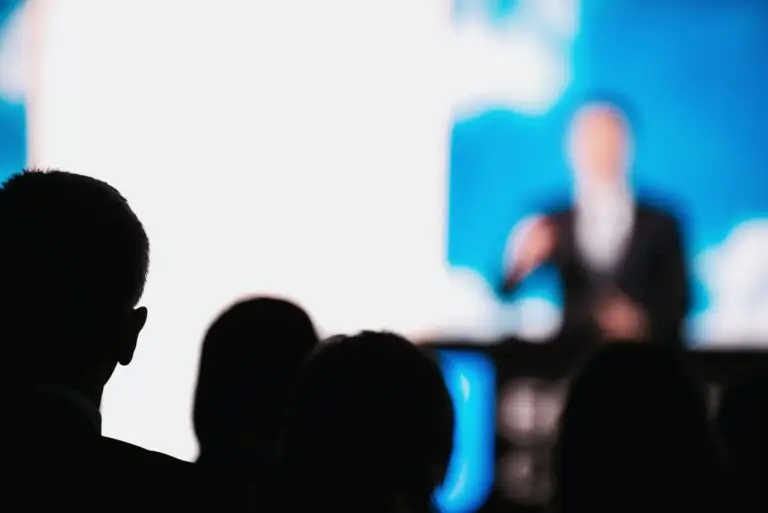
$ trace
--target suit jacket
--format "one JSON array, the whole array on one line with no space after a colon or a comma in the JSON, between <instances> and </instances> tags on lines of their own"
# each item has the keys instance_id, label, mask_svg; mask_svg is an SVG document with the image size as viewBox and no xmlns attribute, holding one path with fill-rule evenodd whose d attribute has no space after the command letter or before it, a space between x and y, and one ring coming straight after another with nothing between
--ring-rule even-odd
<instances>
[{"instance_id":1,"label":"suit jacket","mask_svg":"<svg viewBox=\"0 0 768 513\"><path fill-rule=\"evenodd\" d=\"M27 511L176 511L193 507L202 487L196 482L192 464L120 441L101 436L98 428L75 403L53 394L27 390L13 392L5 389L3 441L5 448L2 464L5 468L3 501Z\"/></svg>"},{"instance_id":2,"label":"suit jacket","mask_svg":"<svg viewBox=\"0 0 768 513\"><path fill-rule=\"evenodd\" d=\"M679 223L670 213L640 202L636 207L633 230L616 270L608 275L593 271L582 258L576 244L574 225L574 210L570 209L551 214L549 218L554 224L558 233L556 247L550 260L560 274L564 289L563 334L592 340L598 335L593 320L593 311L595 304L608 290L617 289L642 306L648 315L651 340L680 345L682 324L689 307L689 291ZM517 287L519 281L512 273L504 287L508 292Z\"/></svg>"}]
</instances>

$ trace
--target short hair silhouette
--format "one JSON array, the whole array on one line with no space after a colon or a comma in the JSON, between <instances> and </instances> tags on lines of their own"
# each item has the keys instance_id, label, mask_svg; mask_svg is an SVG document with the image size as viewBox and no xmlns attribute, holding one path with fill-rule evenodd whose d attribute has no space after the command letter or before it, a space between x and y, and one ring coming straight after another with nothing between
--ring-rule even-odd
<instances>
[{"instance_id":1,"label":"short hair silhouette","mask_svg":"<svg viewBox=\"0 0 768 513\"><path fill-rule=\"evenodd\" d=\"M392 501L405 501L407 510L419 512L430 508L433 491L443 480L452 450L454 423L453 406L440 369L425 353L402 337L389 333L363 332L354 336L336 338L321 346L304 370L285 432L283 455L289 474L312 504L343 511L359 510L381 511L393 506Z\"/></svg>"},{"instance_id":2,"label":"short hair silhouette","mask_svg":"<svg viewBox=\"0 0 768 513\"><path fill-rule=\"evenodd\" d=\"M298 305L282 299L270 297L257 297L236 303L219 316L210 327L203 342L194 409L194 426L203 454L209 450L230 449L244 445L272 445L275 451L283 424L285 405L292 390L300 367L319 342L317 332L308 314Z\"/></svg>"},{"instance_id":3,"label":"short hair silhouette","mask_svg":"<svg viewBox=\"0 0 768 513\"><path fill-rule=\"evenodd\" d=\"M598 352L583 368L572 383L561 420L561 429L555 456L556 482L555 509L564 512L633 508L698 506L715 507L724 492L720 454L710 428L702 390L684 369L678 353L658 346L627 342L610 346Z\"/></svg>"},{"instance_id":4,"label":"short hair silhouette","mask_svg":"<svg viewBox=\"0 0 768 513\"><path fill-rule=\"evenodd\" d=\"M2 284L0 291L0 327L4 339L18 340L6 354L6 365L33 379L50 379L56 375L67 376L82 373L100 361L107 364L104 373L111 374L109 361L126 364L131 360L137 336L146 318L146 309L133 310L144 289L149 259L149 242L143 227L123 196L113 187L96 179L62 171L27 170L8 179L0 189L0 225Z\"/></svg>"}]
</instances>

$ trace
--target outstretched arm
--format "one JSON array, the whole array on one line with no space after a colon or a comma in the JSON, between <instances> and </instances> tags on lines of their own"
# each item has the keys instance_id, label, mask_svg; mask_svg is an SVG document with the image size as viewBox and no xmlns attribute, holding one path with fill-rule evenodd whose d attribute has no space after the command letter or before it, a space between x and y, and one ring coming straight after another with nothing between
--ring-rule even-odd
<instances>
[{"instance_id":1,"label":"outstretched arm","mask_svg":"<svg viewBox=\"0 0 768 513\"><path fill-rule=\"evenodd\" d=\"M509 256L510 262L505 275L502 289L503 293L508 294L514 291L523 280L541 265L553 256L557 241L557 232L555 224L550 218L541 216L530 220L514 230L510 238L510 247L507 252Z\"/></svg>"}]
</instances>

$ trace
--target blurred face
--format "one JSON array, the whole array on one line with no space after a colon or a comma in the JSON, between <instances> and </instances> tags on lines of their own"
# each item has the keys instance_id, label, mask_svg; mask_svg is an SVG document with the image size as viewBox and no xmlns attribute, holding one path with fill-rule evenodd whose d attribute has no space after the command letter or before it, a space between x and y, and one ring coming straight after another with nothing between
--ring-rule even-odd
<instances>
[{"instance_id":1,"label":"blurred face","mask_svg":"<svg viewBox=\"0 0 768 513\"><path fill-rule=\"evenodd\" d=\"M597 104L582 108L576 115L571 126L570 139L570 154L571 164L578 180L586 185L598 185L609 186L624 182L628 161L629 139L624 119L618 111L610 106Z\"/></svg>"}]
</instances>

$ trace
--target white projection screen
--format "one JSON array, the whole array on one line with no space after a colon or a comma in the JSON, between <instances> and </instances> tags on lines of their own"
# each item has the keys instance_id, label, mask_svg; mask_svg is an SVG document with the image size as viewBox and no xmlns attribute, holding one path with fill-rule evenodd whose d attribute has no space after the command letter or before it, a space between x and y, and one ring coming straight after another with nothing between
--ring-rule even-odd
<instances>
[{"instance_id":1,"label":"white projection screen","mask_svg":"<svg viewBox=\"0 0 768 513\"><path fill-rule=\"evenodd\" d=\"M106 180L124 193L146 226L152 244L151 267L144 303L151 313L134 362L117 373L106 389L103 405L105 434L190 460L196 453L190 410L200 344L207 325L219 311L240 296L263 293L279 294L296 300L309 310L324 334L385 327L421 337L451 318L450 279L444 263L445 173L451 97L448 72L449 8L442 2L333 0L318 1L48 0L35 4L34 20L38 49L30 111L31 165L66 169Z\"/></svg>"}]
</instances>

